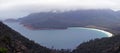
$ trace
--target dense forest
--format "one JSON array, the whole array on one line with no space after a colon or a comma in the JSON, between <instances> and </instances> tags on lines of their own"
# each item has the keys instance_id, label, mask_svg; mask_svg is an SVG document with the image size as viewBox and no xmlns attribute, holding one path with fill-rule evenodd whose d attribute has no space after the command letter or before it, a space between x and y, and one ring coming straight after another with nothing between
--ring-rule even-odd
<instances>
[{"instance_id":1,"label":"dense forest","mask_svg":"<svg viewBox=\"0 0 120 53\"><path fill-rule=\"evenodd\" d=\"M116 35L118 36L114 36L110 38L105 38L99 39L91 40L87 42L85 42L78 46L73 52L74 53L120 53L120 35Z\"/></svg>"},{"instance_id":2,"label":"dense forest","mask_svg":"<svg viewBox=\"0 0 120 53\"><path fill-rule=\"evenodd\" d=\"M65 49L58 50L54 49L50 49L40 45L36 43L35 42L28 39L23 36L17 32L13 30L6 25L4 25L1 21L0 23L0 53L119 53L120 51L120 35L114 36L112 37L99 39L91 40L87 42L85 42L81 44L75 49L73 51Z\"/></svg>"}]
</instances>

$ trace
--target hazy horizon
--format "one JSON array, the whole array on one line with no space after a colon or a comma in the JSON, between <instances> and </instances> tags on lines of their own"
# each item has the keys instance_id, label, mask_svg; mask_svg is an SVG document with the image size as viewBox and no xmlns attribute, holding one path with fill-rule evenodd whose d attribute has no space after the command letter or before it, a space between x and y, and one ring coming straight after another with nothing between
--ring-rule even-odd
<instances>
[{"instance_id":1,"label":"hazy horizon","mask_svg":"<svg viewBox=\"0 0 120 53\"><path fill-rule=\"evenodd\" d=\"M120 2L120 0L0 0L0 19L13 18L19 18L27 15L31 13L40 12L55 10L65 11L72 10L87 9L111 9L117 11L115 10L120 10L119 4Z\"/></svg>"}]
</instances>

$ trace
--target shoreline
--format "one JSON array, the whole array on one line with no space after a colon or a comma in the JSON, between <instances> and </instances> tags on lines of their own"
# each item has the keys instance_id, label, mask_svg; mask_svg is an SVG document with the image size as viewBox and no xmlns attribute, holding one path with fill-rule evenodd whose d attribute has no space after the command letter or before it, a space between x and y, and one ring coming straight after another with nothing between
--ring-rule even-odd
<instances>
[{"instance_id":1,"label":"shoreline","mask_svg":"<svg viewBox=\"0 0 120 53\"><path fill-rule=\"evenodd\" d=\"M79 28L86 29L93 30L105 33L107 36L107 37L111 37L115 34L113 34L107 31L99 29L93 28L89 28L81 27ZM71 27L69 28L73 28L75 27ZM75 28L77 28L76 26Z\"/></svg>"},{"instance_id":2,"label":"shoreline","mask_svg":"<svg viewBox=\"0 0 120 53\"><path fill-rule=\"evenodd\" d=\"M99 29L91 28L88 29L93 30L94 30L102 32L108 35L108 37L112 37L113 35L113 34L107 31ZM87 28L86 27L86 29L87 29Z\"/></svg>"}]
</instances>

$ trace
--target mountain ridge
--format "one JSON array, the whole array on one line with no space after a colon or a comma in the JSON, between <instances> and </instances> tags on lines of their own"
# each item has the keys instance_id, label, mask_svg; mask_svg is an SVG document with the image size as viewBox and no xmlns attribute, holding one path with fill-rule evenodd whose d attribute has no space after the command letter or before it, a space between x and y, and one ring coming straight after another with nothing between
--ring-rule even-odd
<instances>
[{"instance_id":1,"label":"mountain ridge","mask_svg":"<svg viewBox=\"0 0 120 53\"><path fill-rule=\"evenodd\" d=\"M42 28L53 28L51 29L58 28L58 29L61 28L76 27L86 27L91 26L91 25L96 27L96 28L105 30L111 32L115 34L119 34L120 31L119 30L120 25L119 21L120 23L119 19L120 21L119 11L116 12L116 11L105 9L107 10L81 10L71 11L56 13L58 12L50 12L34 13L29 15L25 17L21 18L18 19L22 25L32 26L30 27L35 28L39 28L37 29ZM102 28L107 28L107 30L105 29Z\"/></svg>"}]
</instances>

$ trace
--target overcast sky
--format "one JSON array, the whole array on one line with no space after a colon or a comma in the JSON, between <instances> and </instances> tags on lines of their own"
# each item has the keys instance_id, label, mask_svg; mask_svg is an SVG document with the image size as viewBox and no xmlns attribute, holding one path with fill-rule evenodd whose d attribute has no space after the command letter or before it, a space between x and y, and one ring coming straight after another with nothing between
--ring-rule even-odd
<instances>
[{"instance_id":1,"label":"overcast sky","mask_svg":"<svg viewBox=\"0 0 120 53\"><path fill-rule=\"evenodd\" d=\"M25 16L31 13L45 11L56 10L60 10L64 11L69 10L84 9L108 9L119 10L120 8L120 0L0 0L0 19L7 18L18 18L24 16Z\"/></svg>"}]
</instances>

